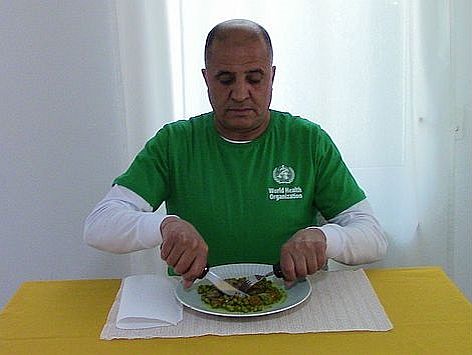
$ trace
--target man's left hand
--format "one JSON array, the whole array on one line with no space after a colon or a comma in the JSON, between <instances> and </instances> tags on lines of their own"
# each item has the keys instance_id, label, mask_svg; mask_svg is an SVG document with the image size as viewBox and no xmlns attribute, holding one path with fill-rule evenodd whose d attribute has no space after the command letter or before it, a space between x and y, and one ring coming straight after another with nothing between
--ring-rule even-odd
<instances>
[{"instance_id":1,"label":"man's left hand","mask_svg":"<svg viewBox=\"0 0 472 355\"><path fill-rule=\"evenodd\" d=\"M327 260L326 255L326 250L327 246L326 237L322 231L318 229L303 229L298 231L282 246L281 251L280 265L285 279L289 284L294 281L312 274L324 267Z\"/></svg>"}]
</instances>

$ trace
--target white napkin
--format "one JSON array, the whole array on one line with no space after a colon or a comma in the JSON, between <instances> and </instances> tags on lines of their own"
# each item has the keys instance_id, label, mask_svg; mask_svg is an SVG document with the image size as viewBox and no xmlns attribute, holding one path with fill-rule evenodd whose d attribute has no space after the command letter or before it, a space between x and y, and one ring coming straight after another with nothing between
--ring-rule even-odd
<instances>
[{"instance_id":1,"label":"white napkin","mask_svg":"<svg viewBox=\"0 0 472 355\"><path fill-rule=\"evenodd\" d=\"M178 324L183 319L183 311L181 303L177 301L174 295L175 284L164 275L156 274L146 274L144 275L136 275L127 277L123 280L122 293L116 320L116 327L122 329L140 329L174 325Z\"/></svg>"}]
</instances>

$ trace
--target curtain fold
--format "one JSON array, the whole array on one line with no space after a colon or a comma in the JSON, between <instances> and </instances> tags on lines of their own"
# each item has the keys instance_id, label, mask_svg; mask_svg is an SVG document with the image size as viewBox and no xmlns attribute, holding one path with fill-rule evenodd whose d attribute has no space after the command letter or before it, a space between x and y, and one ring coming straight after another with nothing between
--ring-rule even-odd
<instances>
[{"instance_id":1,"label":"curtain fold","mask_svg":"<svg viewBox=\"0 0 472 355\"><path fill-rule=\"evenodd\" d=\"M117 0L116 2L122 81L124 96L127 136L127 145L130 161L149 139L165 123L173 120L173 109L171 69L166 1L141 0L137 1Z\"/></svg>"}]
</instances>

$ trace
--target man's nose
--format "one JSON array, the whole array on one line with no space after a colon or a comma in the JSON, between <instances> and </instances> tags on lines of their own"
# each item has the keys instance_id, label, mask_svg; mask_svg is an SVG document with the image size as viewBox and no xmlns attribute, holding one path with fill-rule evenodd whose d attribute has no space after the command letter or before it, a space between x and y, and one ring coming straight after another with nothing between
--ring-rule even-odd
<instances>
[{"instance_id":1,"label":"man's nose","mask_svg":"<svg viewBox=\"0 0 472 355\"><path fill-rule=\"evenodd\" d=\"M244 80L237 80L233 85L231 92L231 99L232 99L239 102L243 101L249 98L250 95L248 83Z\"/></svg>"}]
</instances>

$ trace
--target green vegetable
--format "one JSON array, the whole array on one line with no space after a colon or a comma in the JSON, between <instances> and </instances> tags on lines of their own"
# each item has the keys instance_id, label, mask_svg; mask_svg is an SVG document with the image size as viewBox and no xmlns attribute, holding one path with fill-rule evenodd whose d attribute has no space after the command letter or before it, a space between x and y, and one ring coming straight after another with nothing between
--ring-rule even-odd
<instances>
[{"instance_id":1,"label":"green vegetable","mask_svg":"<svg viewBox=\"0 0 472 355\"><path fill-rule=\"evenodd\" d=\"M212 285L199 285L197 290L200 295L203 302L216 309L224 309L231 312L248 313L261 311L264 309L269 308L274 304L283 300L286 296L285 291L277 287L270 281L264 278L247 291L248 296L241 296L237 295L233 296L229 296L220 292L217 288ZM245 277L241 278L231 278L225 280L237 288L245 281Z\"/></svg>"}]
</instances>

